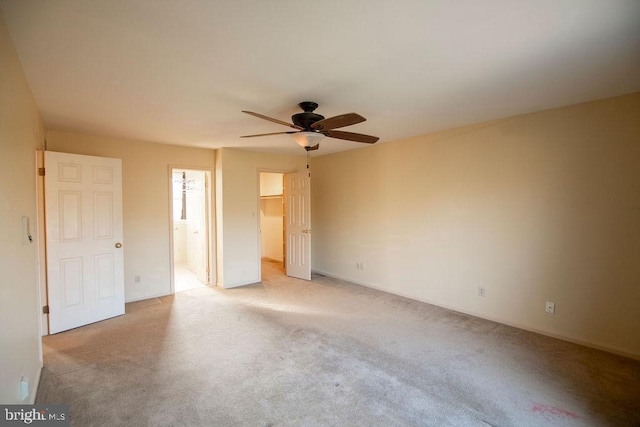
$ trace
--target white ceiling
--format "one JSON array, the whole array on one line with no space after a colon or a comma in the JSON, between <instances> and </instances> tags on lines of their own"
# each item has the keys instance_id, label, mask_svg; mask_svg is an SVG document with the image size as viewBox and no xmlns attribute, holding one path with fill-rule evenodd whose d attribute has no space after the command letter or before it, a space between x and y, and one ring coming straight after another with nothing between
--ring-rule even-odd
<instances>
[{"instance_id":1,"label":"white ceiling","mask_svg":"<svg viewBox=\"0 0 640 427\"><path fill-rule=\"evenodd\" d=\"M183 0L0 0L0 7L47 128L150 141L214 148L227 146L305 154L288 135L241 139L240 135L291 130L283 126L240 113L246 109L288 121L300 101L310 100L321 104L316 112L328 116L355 111L369 120L342 130L377 135L384 142L454 127L633 92L640 90L640 1L636 0L322 0ZM315 155L360 147L364 144L326 138Z\"/></svg>"}]
</instances>

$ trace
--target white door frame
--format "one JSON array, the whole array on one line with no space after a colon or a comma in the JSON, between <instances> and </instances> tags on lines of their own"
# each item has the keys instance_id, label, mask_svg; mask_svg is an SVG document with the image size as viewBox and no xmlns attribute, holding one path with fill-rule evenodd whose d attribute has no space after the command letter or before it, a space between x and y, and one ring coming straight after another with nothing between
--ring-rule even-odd
<instances>
[{"instance_id":1,"label":"white door frame","mask_svg":"<svg viewBox=\"0 0 640 427\"><path fill-rule=\"evenodd\" d=\"M208 277L207 286L217 286L216 244L214 244L216 236L215 231L214 205L215 197L214 191L215 187L213 180L215 176L213 169L196 166L174 165L170 164L168 167L168 180L169 188L168 192L169 204L169 227L170 249L170 293L175 294L175 278L174 255L174 230L173 207L173 186L172 182L174 170L187 170L200 171L204 172L207 183L205 191L206 203L206 213L208 257L207 259L209 272Z\"/></svg>"},{"instance_id":2,"label":"white door frame","mask_svg":"<svg viewBox=\"0 0 640 427\"><path fill-rule=\"evenodd\" d=\"M40 328L41 326L41 336L49 335L49 329L48 314L40 307L48 306L48 295L46 265L46 245L45 210L44 175L39 174L42 167L44 169L44 150L36 150L36 167L37 197L37 231L38 253L39 291L39 299L40 297L39 309L41 317Z\"/></svg>"}]
</instances>

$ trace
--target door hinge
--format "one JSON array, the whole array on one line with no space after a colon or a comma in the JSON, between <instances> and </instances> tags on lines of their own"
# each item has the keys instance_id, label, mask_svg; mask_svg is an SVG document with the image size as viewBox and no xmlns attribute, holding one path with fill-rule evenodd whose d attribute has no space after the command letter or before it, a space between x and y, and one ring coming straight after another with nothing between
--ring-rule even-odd
<instances>
[{"instance_id":1,"label":"door hinge","mask_svg":"<svg viewBox=\"0 0 640 427\"><path fill-rule=\"evenodd\" d=\"M45 168L43 167L39 168L38 169L38 176L45 176Z\"/></svg>"},{"instance_id":2,"label":"door hinge","mask_svg":"<svg viewBox=\"0 0 640 427\"><path fill-rule=\"evenodd\" d=\"M49 314L49 307L50 306L46 305L42 307L42 310L43 314Z\"/></svg>"}]
</instances>

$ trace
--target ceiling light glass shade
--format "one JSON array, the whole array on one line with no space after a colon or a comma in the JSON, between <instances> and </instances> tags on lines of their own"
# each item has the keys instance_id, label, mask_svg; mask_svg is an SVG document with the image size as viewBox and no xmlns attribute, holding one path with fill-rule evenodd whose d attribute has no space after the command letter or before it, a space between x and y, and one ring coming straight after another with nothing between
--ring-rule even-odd
<instances>
[{"instance_id":1,"label":"ceiling light glass shade","mask_svg":"<svg viewBox=\"0 0 640 427\"><path fill-rule=\"evenodd\" d=\"M316 132L308 132L300 132L292 134L293 137L297 144L303 147L313 147L317 145L324 137L324 135L320 133Z\"/></svg>"}]
</instances>

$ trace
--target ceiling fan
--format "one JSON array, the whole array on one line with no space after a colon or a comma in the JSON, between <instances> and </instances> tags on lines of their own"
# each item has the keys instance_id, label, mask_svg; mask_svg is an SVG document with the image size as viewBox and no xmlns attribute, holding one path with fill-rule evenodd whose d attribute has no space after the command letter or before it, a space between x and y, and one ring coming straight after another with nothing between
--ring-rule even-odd
<instances>
[{"instance_id":1,"label":"ceiling fan","mask_svg":"<svg viewBox=\"0 0 640 427\"><path fill-rule=\"evenodd\" d=\"M319 107L315 102L306 101L298 104L304 112L295 114L291 118L293 124L250 111L241 111L244 113L266 120L296 129L296 131L279 132L242 136L242 138L255 137L285 134L291 134L298 145L302 146L307 151L318 150L321 138L328 137L345 140L372 144L378 141L378 137L362 134L335 130L335 129L352 125L365 121L366 119L358 114L354 113L349 113L327 118L319 114L312 112Z\"/></svg>"}]
</instances>

